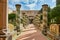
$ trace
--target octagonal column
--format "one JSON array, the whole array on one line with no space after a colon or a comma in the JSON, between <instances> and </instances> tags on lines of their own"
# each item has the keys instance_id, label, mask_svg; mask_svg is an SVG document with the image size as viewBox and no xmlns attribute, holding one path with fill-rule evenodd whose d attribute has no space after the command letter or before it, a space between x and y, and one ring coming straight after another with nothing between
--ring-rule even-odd
<instances>
[{"instance_id":1,"label":"octagonal column","mask_svg":"<svg viewBox=\"0 0 60 40\"><path fill-rule=\"evenodd\" d=\"M21 5L19 4L14 5L16 6L16 24L17 34L21 33L20 32L20 22L21 24L20 20L21 22L20 15L20 11Z\"/></svg>"},{"instance_id":2,"label":"octagonal column","mask_svg":"<svg viewBox=\"0 0 60 40\"><path fill-rule=\"evenodd\" d=\"M43 17L43 32L46 36L47 34L47 21L48 23L47 16L48 11L47 13L48 7L48 6L49 5L45 4L43 5L42 5Z\"/></svg>"}]
</instances>

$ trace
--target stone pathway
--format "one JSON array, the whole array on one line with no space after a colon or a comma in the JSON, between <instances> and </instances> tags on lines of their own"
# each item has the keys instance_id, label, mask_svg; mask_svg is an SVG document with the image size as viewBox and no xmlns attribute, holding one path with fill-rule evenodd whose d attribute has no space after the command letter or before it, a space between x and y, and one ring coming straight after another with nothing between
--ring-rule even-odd
<instances>
[{"instance_id":1,"label":"stone pathway","mask_svg":"<svg viewBox=\"0 0 60 40\"><path fill-rule=\"evenodd\" d=\"M21 33L16 40L48 40L48 38L47 38L40 32L35 28L33 24L29 24L26 29L22 30L25 31Z\"/></svg>"}]
</instances>

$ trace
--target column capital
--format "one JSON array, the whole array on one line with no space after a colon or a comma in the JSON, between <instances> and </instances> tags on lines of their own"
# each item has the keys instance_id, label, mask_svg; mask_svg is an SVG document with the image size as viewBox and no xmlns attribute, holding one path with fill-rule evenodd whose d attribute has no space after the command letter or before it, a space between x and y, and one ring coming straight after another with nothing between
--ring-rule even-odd
<instances>
[{"instance_id":1,"label":"column capital","mask_svg":"<svg viewBox=\"0 0 60 40\"><path fill-rule=\"evenodd\" d=\"M47 4L43 4L42 7L47 7L45 6L49 7L48 6Z\"/></svg>"},{"instance_id":2,"label":"column capital","mask_svg":"<svg viewBox=\"0 0 60 40\"><path fill-rule=\"evenodd\" d=\"M43 4L42 6L43 10L47 11L48 9L48 5L47 4Z\"/></svg>"},{"instance_id":3,"label":"column capital","mask_svg":"<svg viewBox=\"0 0 60 40\"><path fill-rule=\"evenodd\" d=\"M21 5L19 4L14 5L17 7L15 8L21 8Z\"/></svg>"}]
</instances>

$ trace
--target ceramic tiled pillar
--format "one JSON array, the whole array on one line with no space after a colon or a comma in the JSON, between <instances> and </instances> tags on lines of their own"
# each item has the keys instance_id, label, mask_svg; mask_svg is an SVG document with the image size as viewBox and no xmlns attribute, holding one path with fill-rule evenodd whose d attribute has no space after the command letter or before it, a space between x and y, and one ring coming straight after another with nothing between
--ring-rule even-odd
<instances>
[{"instance_id":1,"label":"ceramic tiled pillar","mask_svg":"<svg viewBox=\"0 0 60 40\"><path fill-rule=\"evenodd\" d=\"M14 5L16 6L16 26L17 32L19 35L20 29L20 22L21 24L20 19L21 21L20 16L20 11L21 5L19 4Z\"/></svg>"},{"instance_id":2,"label":"ceramic tiled pillar","mask_svg":"<svg viewBox=\"0 0 60 40\"><path fill-rule=\"evenodd\" d=\"M47 18L47 15L48 11L47 13L48 7L48 6L49 5L45 4L43 5L42 5L43 17L43 32L46 36L47 32L47 20L48 22Z\"/></svg>"}]
</instances>

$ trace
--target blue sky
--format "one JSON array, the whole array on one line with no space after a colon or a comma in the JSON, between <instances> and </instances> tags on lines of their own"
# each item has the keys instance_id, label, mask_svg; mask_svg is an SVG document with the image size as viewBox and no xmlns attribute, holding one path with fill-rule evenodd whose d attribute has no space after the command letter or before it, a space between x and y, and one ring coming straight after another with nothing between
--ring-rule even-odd
<instances>
[{"instance_id":1,"label":"blue sky","mask_svg":"<svg viewBox=\"0 0 60 40\"><path fill-rule=\"evenodd\" d=\"M21 5L21 10L40 10L41 9L43 4L48 4L48 6L51 6L49 7L54 8L56 5L56 0L8 0L8 7L13 10L17 9L15 8L15 4L21 4L22 6Z\"/></svg>"}]
</instances>

